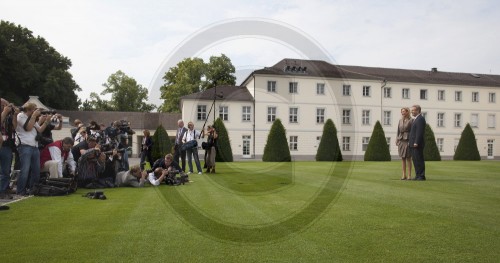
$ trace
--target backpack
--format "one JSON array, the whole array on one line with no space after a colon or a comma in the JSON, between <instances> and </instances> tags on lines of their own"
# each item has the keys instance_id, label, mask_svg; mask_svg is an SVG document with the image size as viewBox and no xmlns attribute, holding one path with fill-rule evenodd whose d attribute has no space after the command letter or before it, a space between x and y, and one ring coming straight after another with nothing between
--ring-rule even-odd
<instances>
[{"instance_id":1,"label":"backpack","mask_svg":"<svg viewBox=\"0 0 500 263\"><path fill-rule=\"evenodd\" d=\"M34 193L34 195L39 196L61 196L70 194L70 192L69 188L63 187L54 186L52 185L40 184L37 188Z\"/></svg>"}]
</instances>

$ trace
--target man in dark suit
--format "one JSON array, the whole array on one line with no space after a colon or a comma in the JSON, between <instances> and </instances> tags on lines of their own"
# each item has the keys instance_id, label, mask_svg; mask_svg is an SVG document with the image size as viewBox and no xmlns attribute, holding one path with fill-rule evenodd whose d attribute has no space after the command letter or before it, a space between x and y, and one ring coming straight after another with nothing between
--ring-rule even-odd
<instances>
[{"instance_id":1,"label":"man in dark suit","mask_svg":"<svg viewBox=\"0 0 500 263\"><path fill-rule=\"evenodd\" d=\"M425 145L425 130L426 122L424 118L421 114L421 107L418 105L414 105L411 109L412 116L415 118L412 125L410 133L409 144L412 150L412 156L416 177L413 179L421 181L426 180L425 173L425 165L423 152Z\"/></svg>"},{"instance_id":2,"label":"man in dark suit","mask_svg":"<svg viewBox=\"0 0 500 263\"><path fill-rule=\"evenodd\" d=\"M182 149L182 143L183 145L182 139L187 131L188 130L185 126L184 128L184 123L182 119L178 121L178 126L175 143L174 150L175 150L174 154L174 158L175 162L183 164L182 165L182 171L185 171L186 165L186 151ZM179 162L179 158L181 158L181 162Z\"/></svg>"}]
</instances>

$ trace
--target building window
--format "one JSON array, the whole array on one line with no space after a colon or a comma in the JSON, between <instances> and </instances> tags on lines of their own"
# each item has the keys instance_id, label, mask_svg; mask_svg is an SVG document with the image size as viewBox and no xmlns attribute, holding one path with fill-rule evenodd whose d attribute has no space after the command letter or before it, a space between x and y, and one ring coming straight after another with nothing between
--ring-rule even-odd
<instances>
[{"instance_id":1,"label":"building window","mask_svg":"<svg viewBox=\"0 0 500 263\"><path fill-rule=\"evenodd\" d=\"M421 112L421 116L425 119L427 119L427 112Z\"/></svg>"},{"instance_id":2,"label":"building window","mask_svg":"<svg viewBox=\"0 0 500 263\"><path fill-rule=\"evenodd\" d=\"M383 92L384 98L392 98L392 91L391 87L384 87Z\"/></svg>"},{"instance_id":3,"label":"building window","mask_svg":"<svg viewBox=\"0 0 500 263\"><path fill-rule=\"evenodd\" d=\"M324 95L325 93L325 84L323 83L317 83L316 91L317 95Z\"/></svg>"},{"instance_id":4,"label":"building window","mask_svg":"<svg viewBox=\"0 0 500 263\"><path fill-rule=\"evenodd\" d=\"M388 146L390 152L391 146L390 148L391 144L390 141L391 143L391 138L390 137L386 137L387 146Z\"/></svg>"},{"instance_id":5,"label":"building window","mask_svg":"<svg viewBox=\"0 0 500 263\"><path fill-rule=\"evenodd\" d=\"M454 121L455 127L461 127L462 123L462 115L459 113L455 113Z\"/></svg>"},{"instance_id":6,"label":"building window","mask_svg":"<svg viewBox=\"0 0 500 263\"><path fill-rule=\"evenodd\" d=\"M351 110L347 109L344 109L343 112L342 119L342 123L345 124L351 124L350 120L351 118Z\"/></svg>"},{"instance_id":7,"label":"building window","mask_svg":"<svg viewBox=\"0 0 500 263\"><path fill-rule=\"evenodd\" d=\"M384 117L383 115L383 121L384 125L392 125L392 116L391 111L384 111L383 113Z\"/></svg>"},{"instance_id":8,"label":"building window","mask_svg":"<svg viewBox=\"0 0 500 263\"><path fill-rule=\"evenodd\" d=\"M496 126L496 121L495 114L488 114L488 120L487 118L488 124L488 128L495 128Z\"/></svg>"},{"instance_id":9,"label":"building window","mask_svg":"<svg viewBox=\"0 0 500 263\"><path fill-rule=\"evenodd\" d=\"M242 121L247 122L247 121L251 121L251 107L249 106L243 106L242 109Z\"/></svg>"},{"instance_id":10,"label":"building window","mask_svg":"<svg viewBox=\"0 0 500 263\"><path fill-rule=\"evenodd\" d=\"M445 91L443 90L438 90L438 100L440 101L444 101L445 99Z\"/></svg>"},{"instance_id":11,"label":"building window","mask_svg":"<svg viewBox=\"0 0 500 263\"><path fill-rule=\"evenodd\" d=\"M206 105L198 105L197 108L197 120L202 121L203 121L207 119L207 116Z\"/></svg>"},{"instance_id":12,"label":"building window","mask_svg":"<svg viewBox=\"0 0 500 263\"><path fill-rule=\"evenodd\" d=\"M350 137L343 137L342 140L342 150L345 151L350 151Z\"/></svg>"},{"instance_id":13,"label":"building window","mask_svg":"<svg viewBox=\"0 0 500 263\"><path fill-rule=\"evenodd\" d=\"M228 121L228 106L219 106L219 115L220 119L224 121Z\"/></svg>"},{"instance_id":14,"label":"building window","mask_svg":"<svg viewBox=\"0 0 500 263\"><path fill-rule=\"evenodd\" d=\"M267 121L270 122L274 122L276 118L276 107L268 107L267 110Z\"/></svg>"},{"instance_id":15,"label":"building window","mask_svg":"<svg viewBox=\"0 0 500 263\"><path fill-rule=\"evenodd\" d=\"M370 110L363 110L362 113L362 124L365 125L370 125Z\"/></svg>"},{"instance_id":16,"label":"building window","mask_svg":"<svg viewBox=\"0 0 500 263\"><path fill-rule=\"evenodd\" d=\"M402 91L402 99L409 99L410 97L410 90L407 88L403 88Z\"/></svg>"},{"instance_id":17,"label":"building window","mask_svg":"<svg viewBox=\"0 0 500 263\"><path fill-rule=\"evenodd\" d=\"M462 101L462 92L460 91L456 91L455 94L455 101Z\"/></svg>"},{"instance_id":18,"label":"building window","mask_svg":"<svg viewBox=\"0 0 500 263\"><path fill-rule=\"evenodd\" d=\"M343 96L351 96L351 85L343 85Z\"/></svg>"},{"instance_id":19,"label":"building window","mask_svg":"<svg viewBox=\"0 0 500 263\"><path fill-rule=\"evenodd\" d=\"M362 137L362 151L366 151L368 146L370 137Z\"/></svg>"},{"instance_id":20,"label":"building window","mask_svg":"<svg viewBox=\"0 0 500 263\"><path fill-rule=\"evenodd\" d=\"M428 98L427 93L427 89L421 89L420 92L420 99L423 100L427 100Z\"/></svg>"},{"instance_id":21,"label":"building window","mask_svg":"<svg viewBox=\"0 0 500 263\"><path fill-rule=\"evenodd\" d=\"M317 111L316 122L320 124L320 123L324 123L325 119L325 109L323 108L318 108Z\"/></svg>"},{"instance_id":22,"label":"building window","mask_svg":"<svg viewBox=\"0 0 500 263\"><path fill-rule=\"evenodd\" d=\"M444 115L446 114L442 113L438 113L437 116L437 127L444 127Z\"/></svg>"},{"instance_id":23,"label":"building window","mask_svg":"<svg viewBox=\"0 0 500 263\"><path fill-rule=\"evenodd\" d=\"M290 108L289 109L289 122L292 123L298 123L298 108L294 107Z\"/></svg>"},{"instance_id":24,"label":"building window","mask_svg":"<svg viewBox=\"0 0 500 263\"><path fill-rule=\"evenodd\" d=\"M298 136L290 136L289 141L290 139L289 144L289 146L290 150L295 151L299 150L298 149Z\"/></svg>"},{"instance_id":25,"label":"building window","mask_svg":"<svg viewBox=\"0 0 500 263\"><path fill-rule=\"evenodd\" d=\"M496 103L496 94L494 93L489 93L489 102L492 103Z\"/></svg>"},{"instance_id":26,"label":"building window","mask_svg":"<svg viewBox=\"0 0 500 263\"><path fill-rule=\"evenodd\" d=\"M298 83L296 82L290 82L289 85L289 93L294 93L294 94L298 93Z\"/></svg>"},{"instance_id":27,"label":"building window","mask_svg":"<svg viewBox=\"0 0 500 263\"><path fill-rule=\"evenodd\" d=\"M479 116L480 115L476 113L472 113L471 116L471 118L470 123L471 127L476 128L478 127Z\"/></svg>"},{"instance_id":28,"label":"building window","mask_svg":"<svg viewBox=\"0 0 500 263\"><path fill-rule=\"evenodd\" d=\"M439 152L443 152L444 138L438 138L437 137L436 142Z\"/></svg>"},{"instance_id":29,"label":"building window","mask_svg":"<svg viewBox=\"0 0 500 263\"><path fill-rule=\"evenodd\" d=\"M472 102L479 102L479 92L472 92Z\"/></svg>"},{"instance_id":30,"label":"building window","mask_svg":"<svg viewBox=\"0 0 500 263\"><path fill-rule=\"evenodd\" d=\"M371 96L370 89L372 87L368 86L363 86L363 96L365 97L369 97Z\"/></svg>"},{"instance_id":31,"label":"building window","mask_svg":"<svg viewBox=\"0 0 500 263\"><path fill-rule=\"evenodd\" d=\"M276 92L276 81L268 81L267 84L267 91L270 92Z\"/></svg>"}]
</instances>

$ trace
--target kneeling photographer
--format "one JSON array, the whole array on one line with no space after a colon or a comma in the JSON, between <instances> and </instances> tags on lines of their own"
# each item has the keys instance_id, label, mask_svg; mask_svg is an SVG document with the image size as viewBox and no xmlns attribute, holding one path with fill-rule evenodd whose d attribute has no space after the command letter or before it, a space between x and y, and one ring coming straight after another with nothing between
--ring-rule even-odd
<instances>
[{"instance_id":1,"label":"kneeling photographer","mask_svg":"<svg viewBox=\"0 0 500 263\"><path fill-rule=\"evenodd\" d=\"M189 182L189 180L188 175L184 173L178 163L173 160L173 155L171 154L167 154L164 158L160 159L159 159L154 163L152 169L147 171L150 173L156 171L157 168L162 168L162 170L168 174L166 178L166 183L171 185L175 185L184 184L185 182ZM180 176L180 178L175 177L178 173Z\"/></svg>"}]
</instances>

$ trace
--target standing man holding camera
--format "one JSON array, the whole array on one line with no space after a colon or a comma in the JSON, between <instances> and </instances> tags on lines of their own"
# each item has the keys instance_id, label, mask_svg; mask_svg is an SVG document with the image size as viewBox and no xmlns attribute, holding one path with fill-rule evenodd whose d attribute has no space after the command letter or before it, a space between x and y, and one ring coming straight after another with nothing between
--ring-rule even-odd
<instances>
[{"instance_id":1,"label":"standing man holding camera","mask_svg":"<svg viewBox=\"0 0 500 263\"><path fill-rule=\"evenodd\" d=\"M10 175L11 171L12 159L13 150L15 147L14 131L17 124L17 114L19 113L19 109L11 104L6 100L2 98L1 100L0 109L1 116L0 119L0 129L1 133L0 142L0 199L12 199L12 197L7 191L8 186L10 181Z\"/></svg>"},{"instance_id":2,"label":"standing man holding camera","mask_svg":"<svg viewBox=\"0 0 500 263\"><path fill-rule=\"evenodd\" d=\"M187 156L189 169L189 174L193 173L192 158L194 157L196 167L197 167L198 174L202 174L202 169L200 164L198 150L197 146L193 147L190 147L186 149ZM183 140L182 140L186 147L189 144L185 144L187 143L194 140L196 143L196 139L200 137L200 132L195 130L194 127L194 123L189 121L188 126L188 130L184 135Z\"/></svg>"},{"instance_id":3,"label":"standing man holding camera","mask_svg":"<svg viewBox=\"0 0 500 263\"><path fill-rule=\"evenodd\" d=\"M174 154L174 159L178 164L179 162L179 158L181 158L182 170L183 171L185 171L186 163L186 151L182 149L183 142L182 140L184 136L188 129L184 127L184 123L182 119L178 120L178 128L176 136L175 144L174 149L175 153Z\"/></svg>"},{"instance_id":4,"label":"standing man holding camera","mask_svg":"<svg viewBox=\"0 0 500 263\"><path fill-rule=\"evenodd\" d=\"M40 176L40 152L38 148L37 133L42 133L50 121L45 115L41 115L41 111L36 108L36 104L28 102L23 105L21 113L17 115L17 123L16 130L19 141L18 149L20 157L21 168L20 169L20 175L17 181L17 194L22 195L31 194L27 192L27 187L29 187L32 194L35 191L39 182ZM39 116L39 124L35 121ZM28 179L30 180L28 185Z\"/></svg>"}]
</instances>

